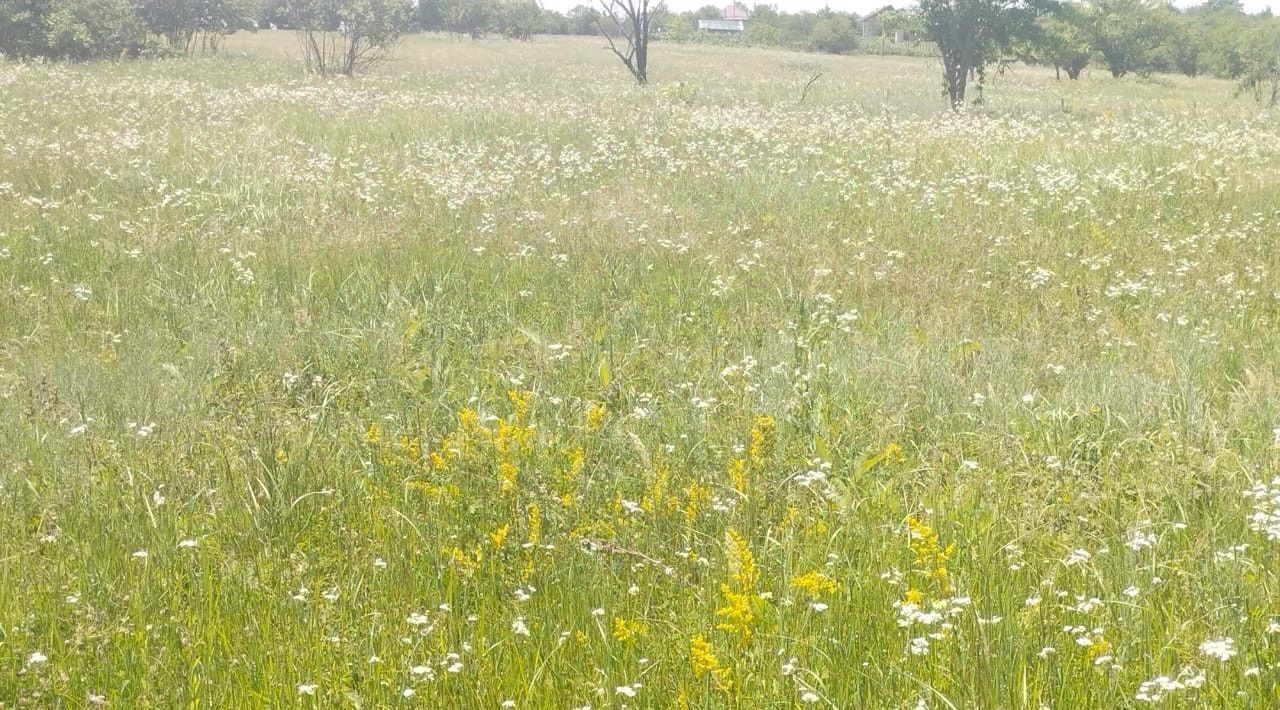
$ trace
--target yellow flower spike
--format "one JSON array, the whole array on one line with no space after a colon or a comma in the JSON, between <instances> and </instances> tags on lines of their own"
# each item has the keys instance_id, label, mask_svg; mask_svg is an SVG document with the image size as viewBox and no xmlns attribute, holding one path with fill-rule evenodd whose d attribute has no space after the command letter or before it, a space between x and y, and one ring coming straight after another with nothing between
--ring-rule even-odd
<instances>
[{"instance_id":1,"label":"yellow flower spike","mask_svg":"<svg viewBox=\"0 0 1280 710\"><path fill-rule=\"evenodd\" d=\"M382 438L381 429L377 422L371 422L364 436L365 443L376 444L380 443Z\"/></svg>"},{"instance_id":2,"label":"yellow flower spike","mask_svg":"<svg viewBox=\"0 0 1280 710\"><path fill-rule=\"evenodd\" d=\"M743 644L749 641L753 633L752 625L755 619L754 612L751 607L751 595L747 593L737 593L731 590L728 584L721 584L721 592L725 599L725 606L716 610L716 615L725 619L715 627L735 634Z\"/></svg>"},{"instance_id":3,"label":"yellow flower spike","mask_svg":"<svg viewBox=\"0 0 1280 710\"><path fill-rule=\"evenodd\" d=\"M586 414L585 429L588 433L593 433L599 430L603 425L608 413L607 407L603 404L593 402L588 409Z\"/></svg>"},{"instance_id":4,"label":"yellow flower spike","mask_svg":"<svg viewBox=\"0 0 1280 710\"><path fill-rule=\"evenodd\" d=\"M540 509L538 505L534 504L529 507L528 512L528 542L536 545L541 542L542 534L542 525Z\"/></svg>"},{"instance_id":5,"label":"yellow flower spike","mask_svg":"<svg viewBox=\"0 0 1280 710\"><path fill-rule=\"evenodd\" d=\"M754 556L746 540L735 529L731 528L726 531L726 546L728 550L728 559L731 578L736 584L738 589L743 592L750 592L754 590L758 581L759 573L755 563Z\"/></svg>"},{"instance_id":6,"label":"yellow flower spike","mask_svg":"<svg viewBox=\"0 0 1280 710\"><path fill-rule=\"evenodd\" d=\"M515 491L517 483L518 471L515 465L508 461L503 461L500 465L499 471L500 479L500 491L503 493L510 493Z\"/></svg>"},{"instance_id":7,"label":"yellow flower spike","mask_svg":"<svg viewBox=\"0 0 1280 710\"><path fill-rule=\"evenodd\" d=\"M739 493L745 495L747 490L746 460L741 458L731 461L728 470L728 476L735 490Z\"/></svg>"},{"instance_id":8,"label":"yellow flower spike","mask_svg":"<svg viewBox=\"0 0 1280 710\"><path fill-rule=\"evenodd\" d=\"M689 655L692 671L696 677L710 676L718 689L722 691L729 691L732 686L731 669L722 665L711 643L700 634L691 638ZM682 691L681 698L685 698ZM684 700L686 707L688 700Z\"/></svg>"},{"instance_id":9,"label":"yellow flower spike","mask_svg":"<svg viewBox=\"0 0 1280 710\"><path fill-rule=\"evenodd\" d=\"M760 465L772 456L776 441L776 421L769 415L759 415L754 418L753 425L750 435L749 456L753 463Z\"/></svg>"},{"instance_id":10,"label":"yellow flower spike","mask_svg":"<svg viewBox=\"0 0 1280 710\"><path fill-rule=\"evenodd\" d=\"M509 529L509 525L504 524L493 531L489 535L492 546L496 549L500 549L503 545Z\"/></svg>"}]
</instances>

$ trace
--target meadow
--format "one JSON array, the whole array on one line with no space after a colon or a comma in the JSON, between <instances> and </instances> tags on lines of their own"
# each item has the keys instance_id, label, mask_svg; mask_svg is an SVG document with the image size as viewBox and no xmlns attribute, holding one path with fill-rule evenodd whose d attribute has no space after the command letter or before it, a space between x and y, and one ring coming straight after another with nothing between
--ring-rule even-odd
<instances>
[{"instance_id":1,"label":"meadow","mask_svg":"<svg viewBox=\"0 0 1280 710\"><path fill-rule=\"evenodd\" d=\"M0 707L969 708L1269 707L1280 697L1280 122L1222 81L1165 77L1056 81L1049 70L1016 66L991 80L979 105L958 116L946 111L937 64L921 59L654 45L650 87L637 89L598 40L545 37L529 43L408 37L394 62L358 80L304 77L287 33L233 36L223 57L84 65L0 63Z\"/></svg>"}]
</instances>

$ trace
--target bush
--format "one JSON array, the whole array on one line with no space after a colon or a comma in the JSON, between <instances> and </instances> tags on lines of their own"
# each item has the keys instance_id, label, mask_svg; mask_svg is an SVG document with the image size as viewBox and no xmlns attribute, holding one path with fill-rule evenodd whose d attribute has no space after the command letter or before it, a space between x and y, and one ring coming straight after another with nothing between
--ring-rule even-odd
<instances>
[{"instance_id":1,"label":"bush","mask_svg":"<svg viewBox=\"0 0 1280 710\"><path fill-rule=\"evenodd\" d=\"M135 54L145 45L144 30L137 18L131 0L53 0L48 18L46 53L50 56L80 60Z\"/></svg>"}]
</instances>

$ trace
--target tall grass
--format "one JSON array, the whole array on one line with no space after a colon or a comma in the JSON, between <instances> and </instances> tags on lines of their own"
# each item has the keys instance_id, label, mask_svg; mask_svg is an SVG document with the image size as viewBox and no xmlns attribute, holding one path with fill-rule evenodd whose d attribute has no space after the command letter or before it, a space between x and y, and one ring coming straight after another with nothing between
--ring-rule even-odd
<instances>
[{"instance_id":1,"label":"tall grass","mask_svg":"<svg viewBox=\"0 0 1280 710\"><path fill-rule=\"evenodd\" d=\"M384 73L354 81L307 79L288 58L289 36L267 33L230 39L228 57L202 61L0 66L0 701L10 706L437 707L982 707L1268 706L1277 700L1277 454L1280 450L1279 128L1214 80L1059 82L1025 67L997 78L976 110L947 116L934 65L905 58L839 58L705 47L657 47L653 87L634 89L596 41L557 39L528 44L412 38ZM816 61L825 75L798 104Z\"/></svg>"}]
</instances>

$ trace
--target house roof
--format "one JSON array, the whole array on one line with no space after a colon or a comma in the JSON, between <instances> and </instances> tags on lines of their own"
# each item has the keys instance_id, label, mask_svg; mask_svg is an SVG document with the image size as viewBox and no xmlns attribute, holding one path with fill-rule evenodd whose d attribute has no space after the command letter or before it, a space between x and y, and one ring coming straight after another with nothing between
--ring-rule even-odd
<instances>
[{"instance_id":1,"label":"house roof","mask_svg":"<svg viewBox=\"0 0 1280 710\"><path fill-rule=\"evenodd\" d=\"M889 5L890 6L885 6L859 19L860 22L867 22L876 19L883 14L894 10L893 6Z\"/></svg>"},{"instance_id":2,"label":"house roof","mask_svg":"<svg viewBox=\"0 0 1280 710\"><path fill-rule=\"evenodd\" d=\"M739 2L735 2L721 9L721 18L725 20L747 20L750 16L750 10L743 4Z\"/></svg>"}]
</instances>

